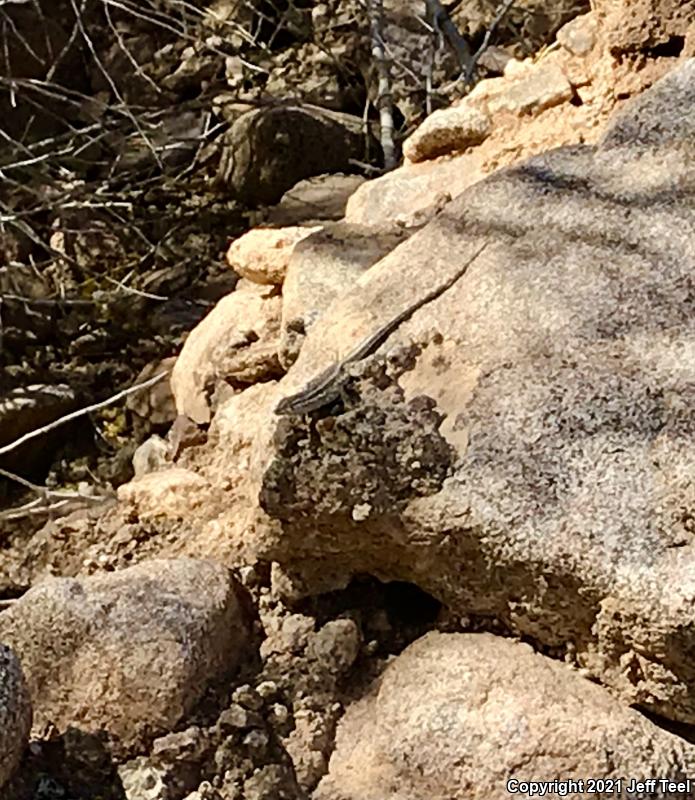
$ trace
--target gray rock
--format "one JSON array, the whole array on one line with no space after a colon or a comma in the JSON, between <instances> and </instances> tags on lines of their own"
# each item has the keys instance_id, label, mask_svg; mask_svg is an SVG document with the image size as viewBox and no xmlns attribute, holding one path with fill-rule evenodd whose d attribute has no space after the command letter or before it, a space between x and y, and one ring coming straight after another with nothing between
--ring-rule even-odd
<instances>
[{"instance_id":1,"label":"gray rock","mask_svg":"<svg viewBox=\"0 0 695 800\"><path fill-rule=\"evenodd\" d=\"M348 199L365 180L362 176L342 174L326 174L302 180L286 192L279 203L268 211L267 224L279 226L305 225L319 221L338 221L344 216Z\"/></svg>"},{"instance_id":2,"label":"gray rock","mask_svg":"<svg viewBox=\"0 0 695 800\"><path fill-rule=\"evenodd\" d=\"M695 557L691 508L695 503L695 173L686 123L650 138L653 147L564 147L491 176L451 202L430 224L380 261L317 322L278 392L290 395L408 305L450 276L487 241L487 248L447 292L412 315L372 356L351 367L340 405L279 422L274 436L275 457L264 456L260 496L264 510L283 525L263 542L263 558L274 561L308 593L342 586L360 572L415 583L444 602L454 613L495 615L516 631L546 645L574 647L578 661L624 699L675 719L695 723L695 636L693 588ZM685 62L678 73L657 84L621 118L621 129L643 131L654 108L680 100L694 62ZM356 506L370 504L369 516L353 516Z\"/></svg>"},{"instance_id":3,"label":"gray rock","mask_svg":"<svg viewBox=\"0 0 695 800\"><path fill-rule=\"evenodd\" d=\"M599 150L611 151L617 148L637 149L642 148L664 149L676 147L695 152L695 58L684 62L680 68L671 73L615 114L599 143Z\"/></svg>"},{"instance_id":4,"label":"gray rock","mask_svg":"<svg viewBox=\"0 0 695 800\"><path fill-rule=\"evenodd\" d=\"M28 742L32 721L32 707L29 693L19 661L11 649L4 644L0 644L0 788L8 781L18 766L23 752Z\"/></svg>"},{"instance_id":5,"label":"gray rock","mask_svg":"<svg viewBox=\"0 0 695 800\"><path fill-rule=\"evenodd\" d=\"M170 450L170 445L166 440L157 435L153 435L138 446L133 456L133 469L136 478L144 475L170 466L171 462L169 454Z\"/></svg>"},{"instance_id":6,"label":"gray rock","mask_svg":"<svg viewBox=\"0 0 695 800\"><path fill-rule=\"evenodd\" d=\"M288 365L295 360L306 334L332 301L351 287L366 270L409 236L405 229L394 226L380 228L337 222L328 225L297 243L292 253L283 289L282 320L282 347L280 356L283 364Z\"/></svg>"},{"instance_id":7,"label":"gray rock","mask_svg":"<svg viewBox=\"0 0 695 800\"><path fill-rule=\"evenodd\" d=\"M360 159L364 151L364 138L361 119L349 115L326 111L312 106L299 107L284 105L257 109L244 114L234 123L227 136L225 146L225 155L217 179L242 201L252 205L277 203L284 193L302 179L328 172L346 171L351 158Z\"/></svg>"},{"instance_id":8,"label":"gray rock","mask_svg":"<svg viewBox=\"0 0 695 800\"><path fill-rule=\"evenodd\" d=\"M168 733L185 718L208 687L229 676L245 652L247 630L233 578L224 567L208 562L181 559L148 561L125 570L78 579L56 578L37 585L0 616L0 639L9 643L21 659L34 706L34 721L38 728L52 722L61 733L70 726L91 732L103 730L110 734L117 748L128 749L148 743L155 735Z\"/></svg>"}]
</instances>

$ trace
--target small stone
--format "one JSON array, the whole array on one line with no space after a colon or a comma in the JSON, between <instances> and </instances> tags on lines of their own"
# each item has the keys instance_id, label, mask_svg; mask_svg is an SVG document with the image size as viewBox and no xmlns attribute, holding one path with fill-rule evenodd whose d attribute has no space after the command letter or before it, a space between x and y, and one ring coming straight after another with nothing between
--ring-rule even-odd
<instances>
[{"instance_id":1,"label":"small stone","mask_svg":"<svg viewBox=\"0 0 695 800\"><path fill-rule=\"evenodd\" d=\"M581 57L586 55L593 49L596 39L596 21L593 15L588 14L577 17L566 24L559 30L556 36L558 43L565 49L573 55Z\"/></svg>"},{"instance_id":2,"label":"small stone","mask_svg":"<svg viewBox=\"0 0 695 800\"><path fill-rule=\"evenodd\" d=\"M255 711L260 710L263 706L263 700L259 693L254 688L247 684L237 687L232 696L233 701L246 708Z\"/></svg>"},{"instance_id":3,"label":"small stone","mask_svg":"<svg viewBox=\"0 0 695 800\"><path fill-rule=\"evenodd\" d=\"M220 730L224 732L236 729L245 729L262 725L262 718L257 713L250 711L238 704L233 704L223 711L218 718L217 725Z\"/></svg>"},{"instance_id":4,"label":"small stone","mask_svg":"<svg viewBox=\"0 0 695 800\"><path fill-rule=\"evenodd\" d=\"M261 697L265 700L271 699L278 694L278 687L275 681L267 680L261 682L256 686L256 690Z\"/></svg>"},{"instance_id":5,"label":"small stone","mask_svg":"<svg viewBox=\"0 0 695 800\"><path fill-rule=\"evenodd\" d=\"M351 514L353 521L357 522L361 522L367 519L371 513L372 507L369 503L361 503L363 504L358 504L353 507Z\"/></svg>"},{"instance_id":6,"label":"small stone","mask_svg":"<svg viewBox=\"0 0 695 800\"><path fill-rule=\"evenodd\" d=\"M263 753L267 749L269 742L269 736L264 730L253 730L246 735L243 740L243 743L252 753L257 755Z\"/></svg>"},{"instance_id":7,"label":"small stone","mask_svg":"<svg viewBox=\"0 0 695 800\"><path fill-rule=\"evenodd\" d=\"M308 637L314 630L315 623L313 618L298 614L292 614L283 620L282 627L282 636L288 647L293 652L299 652L305 648L308 642Z\"/></svg>"},{"instance_id":8,"label":"small stone","mask_svg":"<svg viewBox=\"0 0 695 800\"><path fill-rule=\"evenodd\" d=\"M342 674L350 668L359 654L361 643L360 629L352 619L340 619L326 623L312 640L309 648L311 655L333 674Z\"/></svg>"},{"instance_id":9,"label":"small stone","mask_svg":"<svg viewBox=\"0 0 695 800\"><path fill-rule=\"evenodd\" d=\"M276 703L269 708L268 719L269 723L274 726L282 726L289 720L289 712L286 706Z\"/></svg>"}]
</instances>

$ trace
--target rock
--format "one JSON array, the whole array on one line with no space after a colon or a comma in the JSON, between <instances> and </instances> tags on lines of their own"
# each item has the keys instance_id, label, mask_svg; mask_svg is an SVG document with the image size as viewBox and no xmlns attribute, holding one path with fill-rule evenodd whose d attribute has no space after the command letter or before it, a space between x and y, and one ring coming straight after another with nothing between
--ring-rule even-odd
<instances>
[{"instance_id":1,"label":"rock","mask_svg":"<svg viewBox=\"0 0 695 800\"><path fill-rule=\"evenodd\" d=\"M515 115L529 114L535 115L550 107L564 103L572 97L572 88L563 70L556 63L546 63L542 61L526 73L522 73L518 79L510 81L503 92L488 98L487 105L489 113L494 115L500 112L509 112Z\"/></svg>"},{"instance_id":2,"label":"rock","mask_svg":"<svg viewBox=\"0 0 695 800\"><path fill-rule=\"evenodd\" d=\"M144 520L158 518L178 519L187 517L208 500L209 483L204 477L184 468L174 467L168 469L152 472L120 486L117 491L119 501L126 506L130 506L139 519Z\"/></svg>"},{"instance_id":3,"label":"rock","mask_svg":"<svg viewBox=\"0 0 695 800\"><path fill-rule=\"evenodd\" d=\"M290 258L295 247L299 242L320 228L316 227L296 227L286 228L254 228L235 240L230 246L227 253L227 262L238 274L255 283L262 284L279 285L283 283Z\"/></svg>"},{"instance_id":4,"label":"rock","mask_svg":"<svg viewBox=\"0 0 695 800\"><path fill-rule=\"evenodd\" d=\"M491 133L492 123L490 116L484 111L464 101L458 105L433 112L403 144L403 153L412 162L422 161L448 153L464 150L483 141Z\"/></svg>"},{"instance_id":5,"label":"rock","mask_svg":"<svg viewBox=\"0 0 695 800\"><path fill-rule=\"evenodd\" d=\"M487 247L448 291L413 314L374 354L347 368L348 380L337 402L303 417L280 418L257 433L254 463L262 507L281 527L267 530L258 557L278 564L306 594L340 588L360 573L414 583L458 614L493 614L518 633L555 648L570 642L579 663L627 702L684 722L695 722L695 668L689 654L695 646L691 578L695 569L689 509L695 500L695 429L691 361L695 331L692 285L695 280L695 229L691 115L684 113L682 126L649 138L653 145L560 148L493 175L454 200L430 224L381 260L316 322L291 370L276 388L280 397L292 393L462 266L485 242ZM681 97L694 63L687 62L632 106L635 118L619 117L620 131L650 129L652 110ZM370 505L369 515L353 512Z\"/></svg>"},{"instance_id":6,"label":"rock","mask_svg":"<svg viewBox=\"0 0 695 800\"><path fill-rule=\"evenodd\" d=\"M612 0L596 0L593 6L598 17L602 36L607 43L611 53L615 56L621 55L636 56L645 53L658 54L660 50L664 55L676 56L680 54L686 37L692 29L692 22L695 17L695 2L690 0L621 0L617 3ZM693 55L692 44L688 55Z\"/></svg>"},{"instance_id":7,"label":"rock","mask_svg":"<svg viewBox=\"0 0 695 800\"><path fill-rule=\"evenodd\" d=\"M153 435L140 445L137 448L133 456L133 468L135 477L139 478L147 474L166 468L170 465L169 456L170 445L166 440L159 436Z\"/></svg>"},{"instance_id":8,"label":"rock","mask_svg":"<svg viewBox=\"0 0 695 800\"><path fill-rule=\"evenodd\" d=\"M364 225L352 225L342 222L329 224L298 243L293 250L283 290L281 363L288 366L295 360L306 334L330 303L352 286L367 269L407 238L408 234L404 229L392 226L379 229Z\"/></svg>"},{"instance_id":9,"label":"rock","mask_svg":"<svg viewBox=\"0 0 695 800\"><path fill-rule=\"evenodd\" d=\"M229 188L239 200L250 205L277 203L284 193L302 179L328 172L345 171L349 166L350 159L360 159L364 151L364 133L361 119L350 115L327 111L311 106L298 107L284 105L257 109L248 112L235 121L227 135L225 151L228 155L221 164L218 180ZM302 158L296 158L297 151L302 153Z\"/></svg>"},{"instance_id":10,"label":"rock","mask_svg":"<svg viewBox=\"0 0 695 800\"><path fill-rule=\"evenodd\" d=\"M295 779L289 766L277 764L270 764L259 769L244 782L242 796L246 800L273 800L277 798L296 797L298 793Z\"/></svg>"},{"instance_id":11,"label":"rock","mask_svg":"<svg viewBox=\"0 0 695 800\"><path fill-rule=\"evenodd\" d=\"M321 44L308 42L275 54L269 62L270 71L264 86L264 95L273 98L292 98L293 102L317 106L338 111L355 106L356 90L345 78L345 65L335 51L331 51L322 41Z\"/></svg>"},{"instance_id":12,"label":"rock","mask_svg":"<svg viewBox=\"0 0 695 800\"><path fill-rule=\"evenodd\" d=\"M412 216L431 207L444 188L454 198L484 176L483 163L474 150L448 159L443 159L412 164L408 162L402 167L365 183L349 198L346 211L346 222L358 225L386 228L402 215Z\"/></svg>"},{"instance_id":13,"label":"rock","mask_svg":"<svg viewBox=\"0 0 695 800\"><path fill-rule=\"evenodd\" d=\"M268 210L267 223L276 226L310 225L318 222L340 220L345 214L348 199L357 188L366 181L362 176L338 173L317 176L300 181L285 193L279 203Z\"/></svg>"},{"instance_id":14,"label":"rock","mask_svg":"<svg viewBox=\"0 0 695 800\"><path fill-rule=\"evenodd\" d=\"M573 55L579 57L587 56L595 46L597 40L598 26L596 18L593 14L583 14L565 24L556 34L556 40L563 48Z\"/></svg>"},{"instance_id":15,"label":"rock","mask_svg":"<svg viewBox=\"0 0 695 800\"><path fill-rule=\"evenodd\" d=\"M569 791L569 796L595 796L586 779L612 780L611 797L636 797L627 791L629 779L663 778L682 782L695 764L695 747L653 724L635 710L623 706L601 687L584 679L565 665L534 653L529 646L485 634L475 635L430 633L414 643L389 665L380 682L366 697L350 706L340 724L328 774L312 796L318 800L427 800L434 798L504 800L520 790L521 781L584 781L584 790ZM659 791L649 797L677 798L677 792ZM563 793L551 790L546 796L558 797Z\"/></svg>"},{"instance_id":16,"label":"rock","mask_svg":"<svg viewBox=\"0 0 695 800\"><path fill-rule=\"evenodd\" d=\"M654 149L675 148L695 152L695 141L693 137L695 130L695 59L689 59L678 69L669 74L660 81L658 90L647 91L615 114L599 142L600 149L604 151L614 151L619 148L630 150L646 148Z\"/></svg>"},{"instance_id":17,"label":"rock","mask_svg":"<svg viewBox=\"0 0 695 800\"><path fill-rule=\"evenodd\" d=\"M199 787L199 788L184 798L184 800L225 800L213 786L207 781L202 782Z\"/></svg>"},{"instance_id":18,"label":"rock","mask_svg":"<svg viewBox=\"0 0 695 800\"><path fill-rule=\"evenodd\" d=\"M242 382L250 382L280 371L277 359L281 306L281 299L274 294L273 288L241 282L236 291L221 300L189 335L173 369L171 383L179 414L185 414L198 424L210 422L209 396L216 379L236 379Z\"/></svg>"},{"instance_id":19,"label":"rock","mask_svg":"<svg viewBox=\"0 0 695 800\"><path fill-rule=\"evenodd\" d=\"M327 770L328 755L331 751L335 729L335 720L325 716L325 709L304 708L300 709L295 708L294 719L294 726L284 743L292 762L298 783L308 793L314 795L312 791Z\"/></svg>"},{"instance_id":20,"label":"rock","mask_svg":"<svg viewBox=\"0 0 695 800\"><path fill-rule=\"evenodd\" d=\"M353 620L347 619L339 619L327 622L310 641L308 651L311 657L320 662L325 670L334 675L340 675L346 673L354 663L360 651L361 639L359 628Z\"/></svg>"},{"instance_id":21,"label":"rock","mask_svg":"<svg viewBox=\"0 0 695 800\"><path fill-rule=\"evenodd\" d=\"M32 709L31 700L20 662L12 650L4 644L0 644L0 789L10 779L19 765L22 754L28 743L32 720Z\"/></svg>"},{"instance_id":22,"label":"rock","mask_svg":"<svg viewBox=\"0 0 695 800\"><path fill-rule=\"evenodd\" d=\"M51 722L61 733L71 726L90 732L107 731L117 750L138 749L158 734L170 732L189 714L206 690L230 675L245 652L248 632L237 595L238 589L226 568L209 562L182 559L147 561L124 570L80 579L56 578L37 585L0 616L0 638L9 643L21 659L34 708L34 724L38 731Z\"/></svg>"},{"instance_id":23,"label":"rock","mask_svg":"<svg viewBox=\"0 0 695 800\"><path fill-rule=\"evenodd\" d=\"M175 461L186 448L202 445L207 441L207 434L204 428L198 425L186 415L177 415L172 425L167 434L168 453L171 460Z\"/></svg>"},{"instance_id":24,"label":"rock","mask_svg":"<svg viewBox=\"0 0 695 800\"><path fill-rule=\"evenodd\" d=\"M138 757L119 766L118 772L126 800L166 800L170 796L165 781L166 771L153 765L144 757Z\"/></svg>"}]
</instances>

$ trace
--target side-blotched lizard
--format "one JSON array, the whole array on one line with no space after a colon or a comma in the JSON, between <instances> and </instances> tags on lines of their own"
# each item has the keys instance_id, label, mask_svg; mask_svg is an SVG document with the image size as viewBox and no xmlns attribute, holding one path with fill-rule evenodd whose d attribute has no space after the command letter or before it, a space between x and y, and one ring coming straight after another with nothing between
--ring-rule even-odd
<instances>
[{"instance_id":1,"label":"side-blotched lizard","mask_svg":"<svg viewBox=\"0 0 695 800\"><path fill-rule=\"evenodd\" d=\"M339 397L343 386L347 378L345 367L370 355L380 346L397 327L424 305L440 296L464 275L470 265L474 262L487 246L487 241L478 249L474 255L445 282L415 301L363 340L347 355L330 366L313 379L301 390L295 394L282 399L275 408L275 413L279 415L303 415L329 404Z\"/></svg>"}]
</instances>

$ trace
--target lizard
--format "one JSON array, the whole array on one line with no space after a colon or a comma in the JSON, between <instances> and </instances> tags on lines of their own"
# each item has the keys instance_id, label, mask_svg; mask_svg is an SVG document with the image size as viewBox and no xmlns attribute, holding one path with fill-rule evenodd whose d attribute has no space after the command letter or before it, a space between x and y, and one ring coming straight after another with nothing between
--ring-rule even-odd
<instances>
[{"instance_id":1,"label":"lizard","mask_svg":"<svg viewBox=\"0 0 695 800\"><path fill-rule=\"evenodd\" d=\"M421 307L439 297L463 276L470 265L474 262L487 246L486 241L466 263L455 271L451 277L423 296L413 302L358 343L356 347L345 356L329 366L297 393L281 399L275 408L275 414L285 416L306 414L331 403L339 397L347 376L345 368L352 363L362 360L373 353L390 335L400 324L408 319Z\"/></svg>"}]
</instances>

